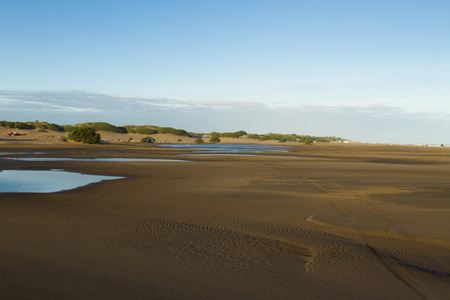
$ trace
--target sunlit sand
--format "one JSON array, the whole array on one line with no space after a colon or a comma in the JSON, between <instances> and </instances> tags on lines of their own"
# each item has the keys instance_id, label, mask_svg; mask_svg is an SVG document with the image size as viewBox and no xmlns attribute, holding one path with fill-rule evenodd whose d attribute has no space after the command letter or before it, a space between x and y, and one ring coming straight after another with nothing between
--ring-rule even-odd
<instances>
[{"instance_id":1,"label":"sunlit sand","mask_svg":"<svg viewBox=\"0 0 450 300\"><path fill-rule=\"evenodd\" d=\"M444 299L450 295L450 151L446 148L357 145L299 145L288 147L285 153L261 153L251 156L189 156L190 163L175 163L167 161L114 161L93 163L88 161L36 161L0 160L2 170L58 169L89 174L127 177L120 180L106 181L73 190L47 194L0 194L0 267L2 275L0 285L3 298L150 299ZM169 159L179 157L180 149L166 149L153 145L104 145L90 146L58 144L49 145L2 143L2 151L13 157L15 152L39 151L41 157L119 157Z\"/></svg>"}]
</instances>

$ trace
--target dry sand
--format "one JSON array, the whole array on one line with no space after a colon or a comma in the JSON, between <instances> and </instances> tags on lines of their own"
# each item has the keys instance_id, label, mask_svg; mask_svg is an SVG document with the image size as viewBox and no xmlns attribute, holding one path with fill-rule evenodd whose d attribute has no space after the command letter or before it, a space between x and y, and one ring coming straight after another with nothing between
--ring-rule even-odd
<instances>
[{"instance_id":1,"label":"dry sand","mask_svg":"<svg viewBox=\"0 0 450 300\"><path fill-rule=\"evenodd\" d=\"M127 176L124 180L107 181L69 191L47 194L0 194L0 287L2 298L89 299L450 299L450 149L441 148L352 145L291 146L287 153L246 156L182 156L194 162L33 162L0 159L0 169L59 169L95 174ZM139 144L85 146L65 143L40 144L32 141L0 142L0 152L48 151L43 157L124 157L179 158L178 154L189 150L163 149L154 145Z\"/></svg>"}]
</instances>

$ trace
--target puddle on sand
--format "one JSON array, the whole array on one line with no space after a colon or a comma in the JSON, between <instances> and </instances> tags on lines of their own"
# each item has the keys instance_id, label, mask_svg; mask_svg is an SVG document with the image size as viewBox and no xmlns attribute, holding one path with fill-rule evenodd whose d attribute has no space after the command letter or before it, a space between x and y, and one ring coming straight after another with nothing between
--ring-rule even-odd
<instances>
[{"instance_id":1,"label":"puddle on sand","mask_svg":"<svg viewBox=\"0 0 450 300\"><path fill-rule=\"evenodd\" d=\"M196 152L201 152L227 154L253 153L281 152L287 152L284 146L266 145L254 145L232 144L213 144L209 145L189 144L164 144L159 146L161 147L198 150Z\"/></svg>"},{"instance_id":2,"label":"puddle on sand","mask_svg":"<svg viewBox=\"0 0 450 300\"><path fill-rule=\"evenodd\" d=\"M0 172L0 193L50 193L73 189L93 183L96 183L107 180L113 180L122 179L126 177L95 175L86 174L62 171L63 170L45 170L41 171L29 170L4 170Z\"/></svg>"},{"instance_id":3,"label":"puddle on sand","mask_svg":"<svg viewBox=\"0 0 450 300\"><path fill-rule=\"evenodd\" d=\"M148 161L169 162L190 162L189 160L171 159L158 159L136 158L28 158L20 157L18 158L7 157L3 158L0 158L1 159L17 160L26 161L98 161L121 162L144 162Z\"/></svg>"}]
</instances>

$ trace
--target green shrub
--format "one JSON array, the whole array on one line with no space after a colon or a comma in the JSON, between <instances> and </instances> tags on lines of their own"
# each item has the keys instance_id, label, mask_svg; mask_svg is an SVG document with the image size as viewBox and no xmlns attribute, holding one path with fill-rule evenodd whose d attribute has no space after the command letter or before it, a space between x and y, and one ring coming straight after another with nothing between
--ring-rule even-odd
<instances>
[{"instance_id":1,"label":"green shrub","mask_svg":"<svg viewBox=\"0 0 450 300\"><path fill-rule=\"evenodd\" d=\"M310 138L308 138L305 140L305 144L308 145L313 143L313 140Z\"/></svg>"},{"instance_id":2,"label":"green shrub","mask_svg":"<svg viewBox=\"0 0 450 300\"><path fill-rule=\"evenodd\" d=\"M95 123L90 123L89 126L90 127L96 130L100 130L105 131L116 133L126 133L126 129L122 127L118 127L105 122L93 122Z\"/></svg>"},{"instance_id":3,"label":"green shrub","mask_svg":"<svg viewBox=\"0 0 450 300\"><path fill-rule=\"evenodd\" d=\"M3 126L6 127L10 128L14 128L14 124L15 124L14 122L4 121L2 121Z\"/></svg>"},{"instance_id":4,"label":"green shrub","mask_svg":"<svg viewBox=\"0 0 450 300\"><path fill-rule=\"evenodd\" d=\"M38 122L40 123L35 123L36 128L41 129L47 129L47 125L44 123L42 123Z\"/></svg>"},{"instance_id":5,"label":"green shrub","mask_svg":"<svg viewBox=\"0 0 450 300\"><path fill-rule=\"evenodd\" d=\"M99 143L100 139L100 135L96 133L96 130L92 128L85 126L81 126L72 131L69 135L68 138L77 142L81 142L87 144L94 144Z\"/></svg>"},{"instance_id":6,"label":"green shrub","mask_svg":"<svg viewBox=\"0 0 450 300\"><path fill-rule=\"evenodd\" d=\"M258 140L261 141L265 141L275 139L270 135L262 135L264 136L260 136Z\"/></svg>"},{"instance_id":7,"label":"green shrub","mask_svg":"<svg viewBox=\"0 0 450 300\"><path fill-rule=\"evenodd\" d=\"M55 124L51 123L53 124L48 124L47 127L48 130L57 131L64 131L63 127L59 126L61 125Z\"/></svg>"},{"instance_id":8,"label":"green shrub","mask_svg":"<svg viewBox=\"0 0 450 300\"><path fill-rule=\"evenodd\" d=\"M121 128L124 128L127 133L133 133L137 132L135 130L135 126L130 125L126 125L123 127Z\"/></svg>"},{"instance_id":9,"label":"green shrub","mask_svg":"<svg viewBox=\"0 0 450 300\"><path fill-rule=\"evenodd\" d=\"M219 134L213 134L210 139L209 142L214 143L219 143L221 141L220 138Z\"/></svg>"},{"instance_id":10,"label":"green shrub","mask_svg":"<svg viewBox=\"0 0 450 300\"><path fill-rule=\"evenodd\" d=\"M161 134L167 133L182 136L186 136L190 137L190 134L184 130L180 129L176 129L171 127L156 127L157 132Z\"/></svg>"},{"instance_id":11,"label":"green shrub","mask_svg":"<svg viewBox=\"0 0 450 300\"><path fill-rule=\"evenodd\" d=\"M0 126L5 127L11 128L24 129L30 129L30 125L26 123L20 122L14 122L4 121L0 121Z\"/></svg>"},{"instance_id":12,"label":"green shrub","mask_svg":"<svg viewBox=\"0 0 450 300\"><path fill-rule=\"evenodd\" d=\"M35 121L36 122L33 122L35 127L38 129L44 130L61 131L65 131L63 127L57 124L52 123Z\"/></svg>"},{"instance_id":13,"label":"green shrub","mask_svg":"<svg viewBox=\"0 0 450 300\"><path fill-rule=\"evenodd\" d=\"M147 127L141 126L135 129L135 133L144 134L150 135L151 134L156 134L158 133L157 130Z\"/></svg>"},{"instance_id":14,"label":"green shrub","mask_svg":"<svg viewBox=\"0 0 450 300\"><path fill-rule=\"evenodd\" d=\"M62 126L63 130L63 131L67 132L71 132L75 129L77 128L77 127L70 125L64 125Z\"/></svg>"},{"instance_id":15,"label":"green shrub","mask_svg":"<svg viewBox=\"0 0 450 300\"><path fill-rule=\"evenodd\" d=\"M258 134L248 134L247 137L249 139L259 139L260 137L260 135Z\"/></svg>"},{"instance_id":16,"label":"green shrub","mask_svg":"<svg viewBox=\"0 0 450 300\"><path fill-rule=\"evenodd\" d=\"M142 143L146 143L149 141L147 140L152 140L153 143L155 140L155 139L149 136L147 136L142 138L141 138L140 142Z\"/></svg>"},{"instance_id":17,"label":"green shrub","mask_svg":"<svg viewBox=\"0 0 450 300\"><path fill-rule=\"evenodd\" d=\"M14 124L14 128L21 129L30 129L30 125L26 124L28 123L19 122L15 122Z\"/></svg>"},{"instance_id":18,"label":"green shrub","mask_svg":"<svg viewBox=\"0 0 450 300\"><path fill-rule=\"evenodd\" d=\"M200 144L204 143L204 142L203 138L197 138L195 141L195 143Z\"/></svg>"},{"instance_id":19,"label":"green shrub","mask_svg":"<svg viewBox=\"0 0 450 300\"><path fill-rule=\"evenodd\" d=\"M220 137L225 137L238 138L242 136L248 134L244 131L243 130L235 132L230 132L220 133Z\"/></svg>"}]
</instances>

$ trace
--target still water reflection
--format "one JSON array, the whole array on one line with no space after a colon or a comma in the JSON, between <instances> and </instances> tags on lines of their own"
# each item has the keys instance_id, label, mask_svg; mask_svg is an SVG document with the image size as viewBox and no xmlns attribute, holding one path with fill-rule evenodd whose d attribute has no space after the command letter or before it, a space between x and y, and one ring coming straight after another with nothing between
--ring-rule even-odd
<instances>
[{"instance_id":1,"label":"still water reflection","mask_svg":"<svg viewBox=\"0 0 450 300\"><path fill-rule=\"evenodd\" d=\"M287 152L283 146L265 145L254 145L232 144L211 144L207 145L191 144L166 144L159 147L187 149L198 150L198 152L221 153L227 153L231 154L236 153L253 153L276 152Z\"/></svg>"},{"instance_id":2,"label":"still water reflection","mask_svg":"<svg viewBox=\"0 0 450 300\"><path fill-rule=\"evenodd\" d=\"M22 158L24 157L14 158L9 157L7 158L2 158L5 159L15 160L28 161L98 161L121 162L135 162L148 161L171 162L188 162L188 160L170 159L158 159L136 158L46 158Z\"/></svg>"},{"instance_id":3,"label":"still water reflection","mask_svg":"<svg viewBox=\"0 0 450 300\"><path fill-rule=\"evenodd\" d=\"M45 170L41 171L29 170L4 170L0 172L0 193L49 193L68 190L94 183L100 182L106 180L113 180L125 178L125 177L112 176L94 175L62 171L63 170Z\"/></svg>"}]
</instances>

